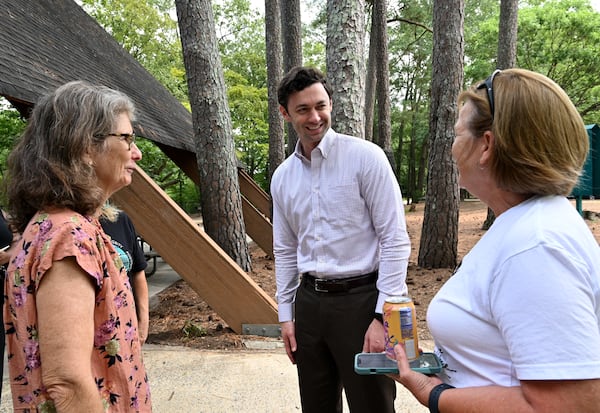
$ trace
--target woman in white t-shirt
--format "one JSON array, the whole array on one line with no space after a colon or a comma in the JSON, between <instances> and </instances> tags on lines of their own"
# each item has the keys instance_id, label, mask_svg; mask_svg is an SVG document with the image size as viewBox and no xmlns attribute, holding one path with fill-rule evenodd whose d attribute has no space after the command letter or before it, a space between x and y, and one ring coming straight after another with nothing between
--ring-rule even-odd
<instances>
[{"instance_id":1,"label":"woman in white t-shirt","mask_svg":"<svg viewBox=\"0 0 600 413\"><path fill-rule=\"evenodd\" d=\"M564 91L553 81L542 75L522 69L496 71L486 80L462 93L459 98L460 108L452 154L458 168L460 185L488 205L496 216L494 224L466 256L455 273L432 300L426 319L445 370L438 376L430 377L411 371L401 346L395 346L400 374L394 377L434 413L469 412L598 412L600 404L600 249L589 228L567 198L576 184L589 150L588 136L582 119Z\"/></svg>"}]
</instances>

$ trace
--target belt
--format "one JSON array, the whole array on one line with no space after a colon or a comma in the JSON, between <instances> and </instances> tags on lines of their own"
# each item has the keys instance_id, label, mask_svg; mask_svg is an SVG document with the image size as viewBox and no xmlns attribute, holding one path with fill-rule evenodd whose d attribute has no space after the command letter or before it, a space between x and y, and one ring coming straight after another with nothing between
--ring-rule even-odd
<instances>
[{"instance_id":1,"label":"belt","mask_svg":"<svg viewBox=\"0 0 600 413\"><path fill-rule=\"evenodd\" d=\"M340 293L347 292L354 288L375 283L378 277L378 270L364 275L340 279L327 279L317 278L307 273L302 273L302 279L306 281L306 284L314 288L315 291L321 293Z\"/></svg>"}]
</instances>

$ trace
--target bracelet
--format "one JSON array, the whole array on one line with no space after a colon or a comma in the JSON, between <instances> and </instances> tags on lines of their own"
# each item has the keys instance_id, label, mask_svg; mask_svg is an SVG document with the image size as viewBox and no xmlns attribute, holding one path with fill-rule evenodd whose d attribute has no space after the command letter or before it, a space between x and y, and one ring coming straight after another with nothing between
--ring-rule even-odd
<instances>
[{"instance_id":1,"label":"bracelet","mask_svg":"<svg viewBox=\"0 0 600 413\"><path fill-rule=\"evenodd\" d=\"M381 313L374 312L373 318L381 322L382 324L383 322L383 317Z\"/></svg>"},{"instance_id":2,"label":"bracelet","mask_svg":"<svg viewBox=\"0 0 600 413\"><path fill-rule=\"evenodd\" d=\"M431 391L429 397L428 404L430 413L440 413L438 406L440 396L443 391L454 388L455 387L445 383L442 383L435 386Z\"/></svg>"}]
</instances>

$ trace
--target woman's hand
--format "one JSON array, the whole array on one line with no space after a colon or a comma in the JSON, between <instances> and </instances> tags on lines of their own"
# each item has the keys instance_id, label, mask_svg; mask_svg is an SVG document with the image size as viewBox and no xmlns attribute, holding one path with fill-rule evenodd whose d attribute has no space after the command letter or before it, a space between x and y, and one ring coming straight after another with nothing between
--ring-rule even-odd
<instances>
[{"instance_id":1,"label":"woman's hand","mask_svg":"<svg viewBox=\"0 0 600 413\"><path fill-rule=\"evenodd\" d=\"M399 370L399 374L395 375L388 375L393 379L400 383L405 387L417 398L419 402L425 406L428 406L429 394L434 387L443 382L436 376L428 376L418 372L413 371L410 367L403 344L397 344L394 348L395 355Z\"/></svg>"}]
</instances>

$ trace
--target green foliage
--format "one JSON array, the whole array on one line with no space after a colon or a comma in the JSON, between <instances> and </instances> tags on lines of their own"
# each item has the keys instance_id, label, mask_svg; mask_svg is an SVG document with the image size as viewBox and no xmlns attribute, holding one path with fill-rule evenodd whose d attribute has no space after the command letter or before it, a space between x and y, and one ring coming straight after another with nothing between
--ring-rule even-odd
<instances>
[{"instance_id":1,"label":"green foliage","mask_svg":"<svg viewBox=\"0 0 600 413\"><path fill-rule=\"evenodd\" d=\"M537 71L546 75L555 81L565 90L576 106L587 123L597 123L600 119L600 104L598 99L600 92L600 33L597 29L600 25L600 14L593 11L587 0L548 0L538 7L528 6L519 11L519 44L517 58L517 66Z\"/></svg>"},{"instance_id":2,"label":"green foliage","mask_svg":"<svg viewBox=\"0 0 600 413\"><path fill-rule=\"evenodd\" d=\"M557 82L572 99L587 124L598 123L600 116L600 14L592 10L587 0L531 0L520 3L518 37L517 66L543 73ZM432 34L423 28L431 26L432 0L406 2L390 2L388 17L390 80L392 100L392 118L394 147L402 140L402 161L399 165L399 179L403 188L409 188L407 180L410 142L414 136L419 151L424 140L428 136L429 86L431 75ZM500 5L497 0L483 0L476 2L466 2L464 31L465 41L465 87L488 76L496 66Z\"/></svg>"},{"instance_id":3,"label":"green foliage","mask_svg":"<svg viewBox=\"0 0 600 413\"><path fill-rule=\"evenodd\" d=\"M178 35L177 21L171 17L170 12L174 6L171 0L82 0L84 9L93 17L135 58L180 101L187 101L187 88L180 41Z\"/></svg>"},{"instance_id":4,"label":"green foliage","mask_svg":"<svg viewBox=\"0 0 600 413\"><path fill-rule=\"evenodd\" d=\"M177 187L173 186L168 189L167 192L172 199L185 211L190 214L198 213L200 209L200 192L198 186L192 181L184 175L182 171L179 171L179 178L177 183Z\"/></svg>"},{"instance_id":5,"label":"green foliage","mask_svg":"<svg viewBox=\"0 0 600 413\"><path fill-rule=\"evenodd\" d=\"M251 9L250 0L223 0L213 2L216 32L227 86L235 142L238 158L246 167L248 172L263 189L267 190L268 132L266 53L265 49L264 18ZM160 82L189 109L185 71L178 34L173 2L169 0L82 0L84 8L91 15ZM177 196L190 197L197 191L189 191L189 182L176 182L175 168L159 149L149 143L144 149L144 157L141 163L142 168L169 193L173 187L178 187ZM325 51L324 40L324 13L310 29L305 29L304 35L312 40L305 43L306 63L323 68ZM324 1L312 0L315 7L324 10Z\"/></svg>"},{"instance_id":6,"label":"green foliage","mask_svg":"<svg viewBox=\"0 0 600 413\"><path fill-rule=\"evenodd\" d=\"M392 131L393 147L399 147L401 141L402 155L396 157L397 172L399 181L405 193L416 182L408 182L411 175L409 160L415 155L415 163L419 158L421 149L428 135L429 90L432 70L431 52L433 48L433 39L431 31L432 23L432 0L396 3L390 5L388 32L389 43L390 91L392 107ZM414 140L415 153L411 153L411 144ZM408 194L414 199L419 199L413 194Z\"/></svg>"},{"instance_id":7,"label":"green foliage","mask_svg":"<svg viewBox=\"0 0 600 413\"><path fill-rule=\"evenodd\" d=\"M267 167L269 146L266 59L264 32L264 19L251 10L249 0L233 0L214 5L217 33L226 82L237 157L244 165L247 171L263 189L267 190Z\"/></svg>"},{"instance_id":8,"label":"green foliage","mask_svg":"<svg viewBox=\"0 0 600 413\"><path fill-rule=\"evenodd\" d=\"M518 19L517 52L517 66L544 74L558 83L566 92L573 101L586 123L597 123L600 117L600 70L600 33L598 29L600 22L600 14L594 11L587 0L530 0L520 5ZM495 67L497 50L499 7L495 1L495 7L486 7L486 14L472 12L465 28L466 48L465 46L466 59L469 63L465 68L465 84L469 85L488 76Z\"/></svg>"},{"instance_id":9,"label":"green foliage","mask_svg":"<svg viewBox=\"0 0 600 413\"><path fill-rule=\"evenodd\" d=\"M526 0L520 3L517 66L545 73L562 86L574 102L587 123L597 123L600 117L600 14L592 10L587 0ZM250 0L222 0L213 2L216 30L227 87L237 157L264 190L267 184L268 142L266 57L264 35L264 19L252 10ZM416 164L428 136L431 69L433 0L388 1L388 44L392 109L393 147L403 144L398 173L402 188L408 188L408 158L414 155ZM85 9L184 105L189 108L185 71L172 0L81 0ZM498 37L499 0L482 0L477 2L465 2L465 87L488 76L495 67ZM199 204L199 189L151 142L140 139L140 147L143 152L141 167L186 210L194 212ZM302 16L311 16L313 21L303 23L303 63L325 70L326 9L324 0L302 0ZM15 111L0 111L0 174L15 136L19 135L24 125ZM416 152L411 152L411 139Z\"/></svg>"},{"instance_id":10,"label":"green foliage","mask_svg":"<svg viewBox=\"0 0 600 413\"><path fill-rule=\"evenodd\" d=\"M249 172L265 190L268 153L266 58L264 35L264 20L250 9L250 2L246 0L233 0L216 3L214 7L216 29L227 86L235 142L239 159L245 164ZM84 6L113 36L120 43L181 102L189 109L185 72L177 30L177 23L173 18L173 3L166 0L143 0L139 1L125 0L84 0ZM185 209L197 207L198 191L157 147L148 142L143 149L145 155L140 166Z\"/></svg>"},{"instance_id":11,"label":"green foliage","mask_svg":"<svg viewBox=\"0 0 600 413\"><path fill-rule=\"evenodd\" d=\"M467 2L465 14L465 61L469 63L465 65L464 83L465 88L475 82L485 78L491 73L496 66L498 43L498 33L499 15L500 11L499 2L494 0L488 0L481 2Z\"/></svg>"},{"instance_id":12,"label":"green foliage","mask_svg":"<svg viewBox=\"0 0 600 413\"><path fill-rule=\"evenodd\" d=\"M181 170L177 165L166 156L162 152L152 141L140 137L135 143L142 152L142 158L139 162L139 166L181 207L187 212L192 213L196 213L200 203L199 198L199 192L197 187Z\"/></svg>"},{"instance_id":13,"label":"green foliage","mask_svg":"<svg viewBox=\"0 0 600 413\"><path fill-rule=\"evenodd\" d=\"M208 333L207 329L200 324L190 320L185 322L182 331L186 337L190 338L201 337L206 336Z\"/></svg>"},{"instance_id":14,"label":"green foliage","mask_svg":"<svg viewBox=\"0 0 600 413\"><path fill-rule=\"evenodd\" d=\"M264 18L260 17L256 11L251 11L249 0L231 0L213 5L218 43L224 70L234 72L244 78L246 83L257 88L265 88L267 84L265 39L264 30Z\"/></svg>"},{"instance_id":15,"label":"green foliage","mask_svg":"<svg viewBox=\"0 0 600 413\"><path fill-rule=\"evenodd\" d=\"M245 166L248 172L262 188L266 190L268 173L267 168L269 142L267 112L267 88L258 88L248 84L248 81L239 74L229 70L224 74L228 85L228 98L230 107L233 130L238 158Z\"/></svg>"},{"instance_id":16,"label":"green foliage","mask_svg":"<svg viewBox=\"0 0 600 413\"><path fill-rule=\"evenodd\" d=\"M164 86L185 106L189 109L188 95L186 77L178 31L177 21L172 18L174 3L170 0L83 0L83 7L92 16L135 58ZM187 212L196 212L199 204L199 191L195 184L151 141L140 138L137 143L143 154L140 166L165 192Z\"/></svg>"},{"instance_id":17,"label":"green foliage","mask_svg":"<svg viewBox=\"0 0 600 413\"><path fill-rule=\"evenodd\" d=\"M323 72L326 72L326 27L327 21L326 8L326 4L324 0L305 0L301 12L304 17L304 13L314 16L313 21L305 22L303 18L302 29L302 43L303 65L317 68Z\"/></svg>"},{"instance_id":18,"label":"green foliage","mask_svg":"<svg viewBox=\"0 0 600 413\"><path fill-rule=\"evenodd\" d=\"M4 178L5 174L7 157L14 144L23 132L26 124L17 111L13 109L6 108L6 109L0 111L0 181Z\"/></svg>"}]
</instances>

